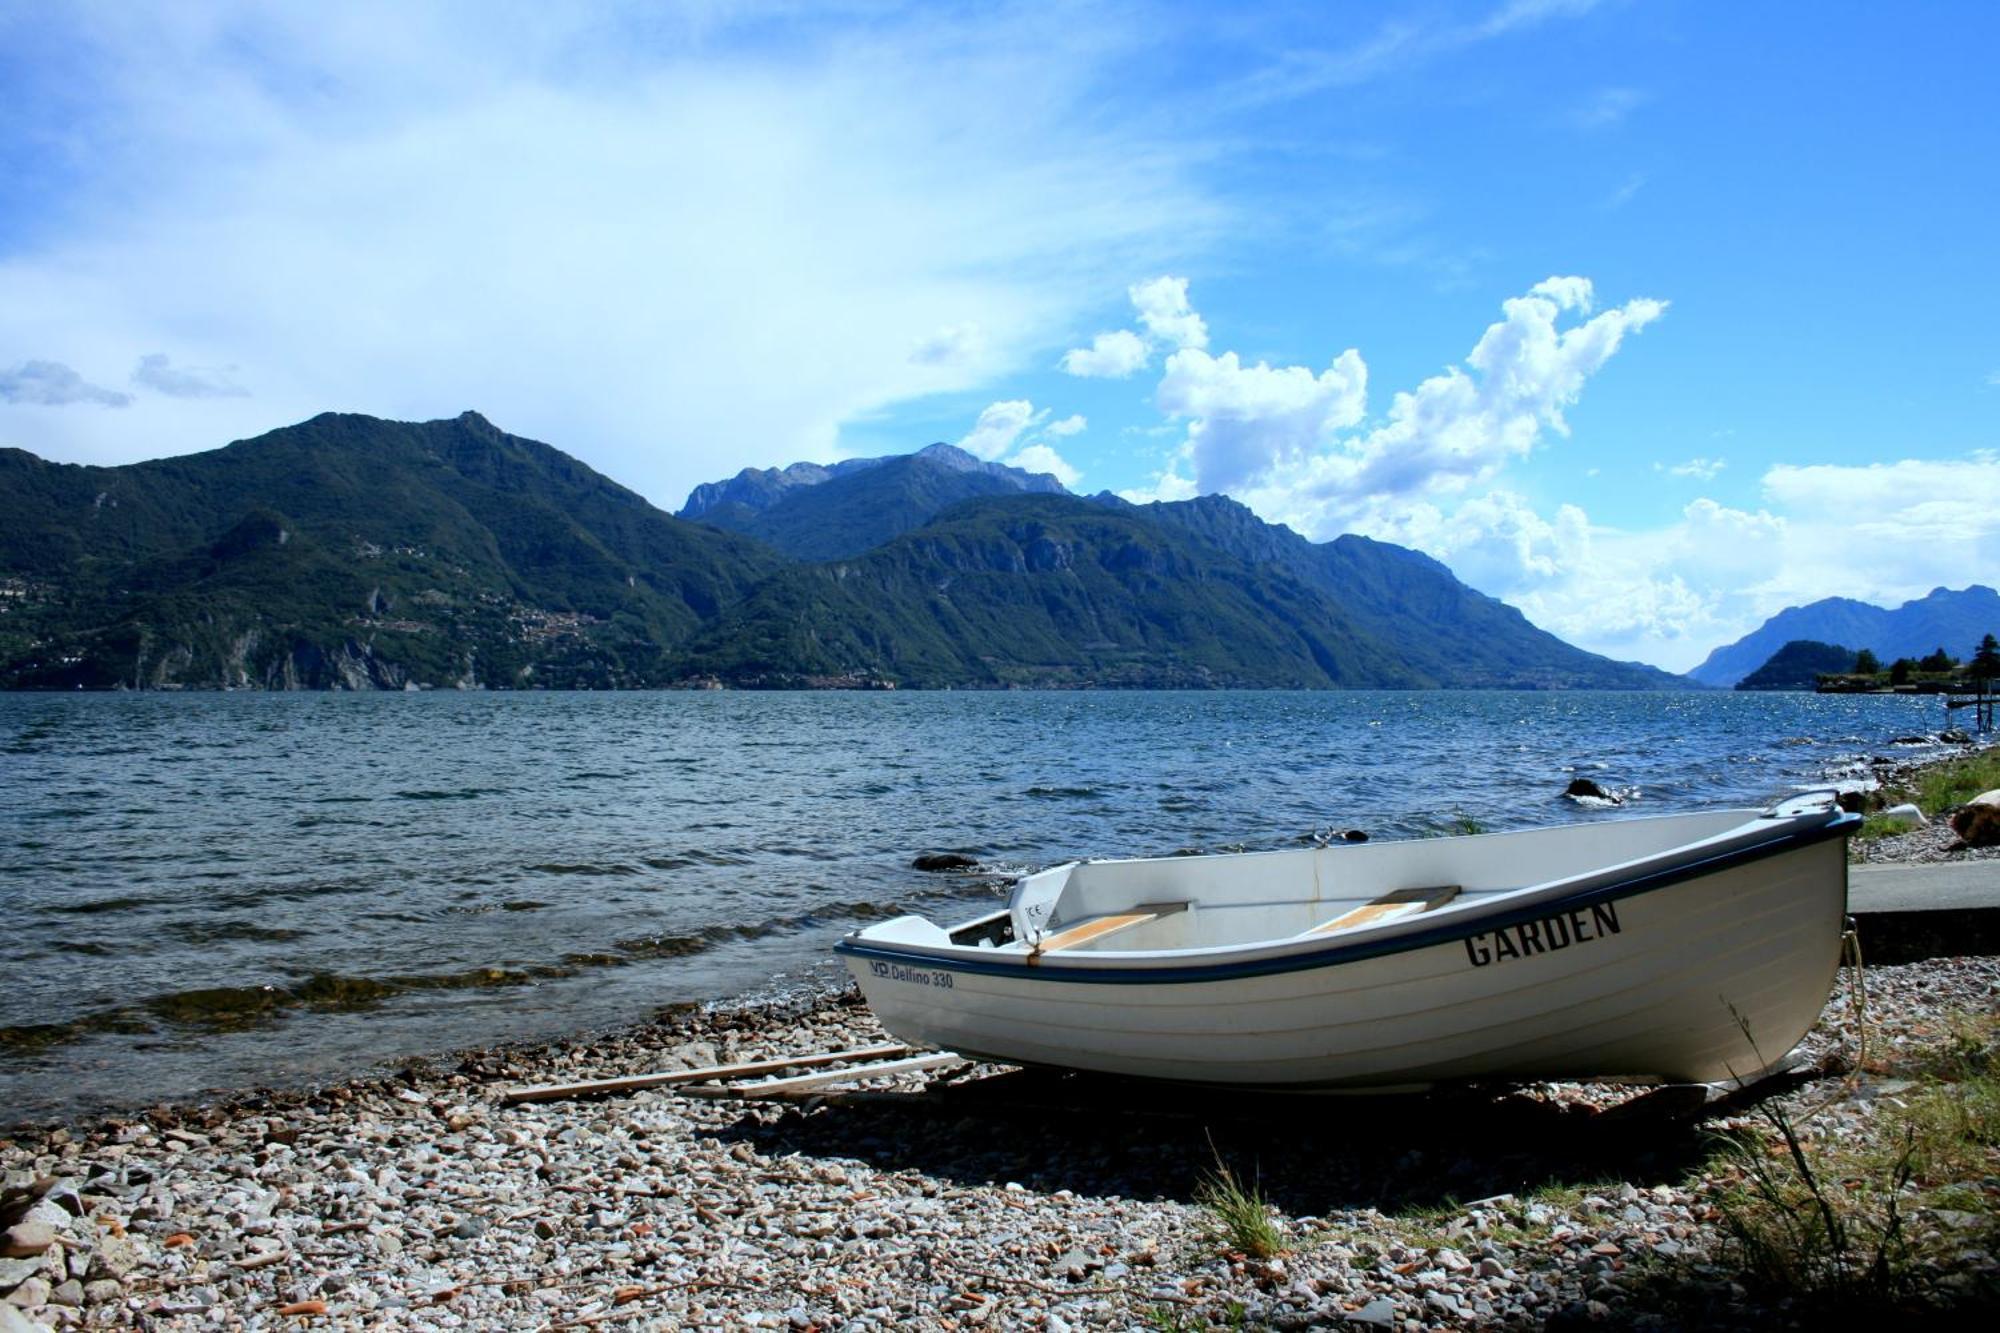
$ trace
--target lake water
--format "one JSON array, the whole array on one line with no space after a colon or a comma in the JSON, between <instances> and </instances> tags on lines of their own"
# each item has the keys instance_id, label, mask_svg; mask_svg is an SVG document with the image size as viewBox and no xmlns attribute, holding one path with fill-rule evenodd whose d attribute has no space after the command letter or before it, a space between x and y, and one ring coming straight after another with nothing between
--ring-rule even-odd
<instances>
[{"instance_id":1,"label":"lake water","mask_svg":"<svg viewBox=\"0 0 2000 1333\"><path fill-rule=\"evenodd\" d=\"M1939 700L1785 694L1234 693L1020 693L246 694L0 695L0 908L9 936L0 975L0 1123L183 1097L202 1089L328 1078L419 1053L624 1024L672 1002L743 997L832 979L828 946L855 923L906 910L956 917L1000 896L1000 881L919 874L908 867L918 851L963 850L1010 871L1081 857L1286 846L1324 830L1361 827L1376 837L1417 836L1463 815L1491 828L1751 804L1858 771L1895 738L1946 725ZM1560 796L1579 773L1632 795L1624 811L1589 810Z\"/></svg>"}]
</instances>

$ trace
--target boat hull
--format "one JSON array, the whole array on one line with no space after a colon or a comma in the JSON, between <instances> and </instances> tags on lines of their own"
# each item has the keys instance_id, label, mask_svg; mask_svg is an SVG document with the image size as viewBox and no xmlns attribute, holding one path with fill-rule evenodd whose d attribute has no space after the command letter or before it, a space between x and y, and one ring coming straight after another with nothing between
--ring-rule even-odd
<instances>
[{"instance_id":1,"label":"boat hull","mask_svg":"<svg viewBox=\"0 0 2000 1333\"><path fill-rule=\"evenodd\" d=\"M884 1027L904 1041L1001 1061L1188 1082L1305 1089L1616 1076L1713 1083L1754 1077L1784 1056L1816 1021L1838 966L1846 903L1845 843L1830 837L1632 891L1539 905L1535 918L1481 931L1477 919L1367 951L1348 948L1270 968L1055 969L1009 960L877 947L849 938L839 949Z\"/></svg>"}]
</instances>

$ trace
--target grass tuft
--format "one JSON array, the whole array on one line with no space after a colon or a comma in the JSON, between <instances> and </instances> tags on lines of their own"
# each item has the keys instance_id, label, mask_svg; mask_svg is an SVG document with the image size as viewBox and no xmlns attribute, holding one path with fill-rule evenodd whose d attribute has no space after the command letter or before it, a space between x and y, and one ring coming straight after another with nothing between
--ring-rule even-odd
<instances>
[{"instance_id":1,"label":"grass tuft","mask_svg":"<svg viewBox=\"0 0 2000 1333\"><path fill-rule=\"evenodd\" d=\"M1273 1214L1271 1206L1254 1184L1245 1184L1218 1158L1217 1167L1198 1186L1194 1199L1206 1214L1210 1238L1225 1249L1259 1260L1267 1260L1287 1251L1286 1231Z\"/></svg>"}]
</instances>

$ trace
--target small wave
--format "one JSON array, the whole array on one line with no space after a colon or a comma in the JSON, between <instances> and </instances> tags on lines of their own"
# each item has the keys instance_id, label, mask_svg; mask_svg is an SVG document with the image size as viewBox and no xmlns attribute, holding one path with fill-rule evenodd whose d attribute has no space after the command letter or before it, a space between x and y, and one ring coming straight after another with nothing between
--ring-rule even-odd
<instances>
[{"instance_id":1,"label":"small wave","mask_svg":"<svg viewBox=\"0 0 2000 1333\"><path fill-rule=\"evenodd\" d=\"M160 900L151 898L127 896L93 900L82 902L47 906L40 910L50 914L88 916L112 913L157 905Z\"/></svg>"},{"instance_id":2,"label":"small wave","mask_svg":"<svg viewBox=\"0 0 2000 1333\"><path fill-rule=\"evenodd\" d=\"M752 858L728 852L718 852L695 849L676 855L641 858L641 863L650 868L662 870L684 869L693 866L728 867L751 864Z\"/></svg>"},{"instance_id":3,"label":"small wave","mask_svg":"<svg viewBox=\"0 0 2000 1333\"><path fill-rule=\"evenodd\" d=\"M415 789L394 791L393 795L401 799L426 801L435 800L457 800L474 799L482 796L499 794L503 789L491 788L468 787L448 790L432 789Z\"/></svg>"},{"instance_id":4,"label":"small wave","mask_svg":"<svg viewBox=\"0 0 2000 1333\"><path fill-rule=\"evenodd\" d=\"M166 928L166 933L192 943L201 944L241 941L287 942L304 938L308 932L300 930L268 926L240 919L226 920L175 924Z\"/></svg>"},{"instance_id":5,"label":"small wave","mask_svg":"<svg viewBox=\"0 0 2000 1333\"><path fill-rule=\"evenodd\" d=\"M603 864L586 862L578 863L566 863L556 862L535 864L524 867L527 871L555 875L607 876L627 876L640 873L639 867L620 863Z\"/></svg>"},{"instance_id":6,"label":"small wave","mask_svg":"<svg viewBox=\"0 0 2000 1333\"><path fill-rule=\"evenodd\" d=\"M1102 799L1106 793L1096 787L1080 786L1047 786L1038 785L1027 788L1024 794L1030 798L1059 800L1070 799Z\"/></svg>"}]
</instances>

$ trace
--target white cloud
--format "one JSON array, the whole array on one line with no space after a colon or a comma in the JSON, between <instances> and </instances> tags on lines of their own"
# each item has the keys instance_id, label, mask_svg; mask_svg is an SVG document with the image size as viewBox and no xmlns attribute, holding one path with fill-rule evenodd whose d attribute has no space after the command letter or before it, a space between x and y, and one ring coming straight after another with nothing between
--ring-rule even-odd
<instances>
[{"instance_id":1,"label":"white cloud","mask_svg":"<svg viewBox=\"0 0 2000 1333\"><path fill-rule=\"evenodd\" d=\"M1128 329L1096 334L1089 348L1070 349L1059 362L1060 369L1073 376L1091 378L1125 378L1143 368L1149 360L1150 352L1144 340Z\"/></svg>"},{"instance_id":2,"label":"white cloud","mask_svg":"<svg viewBox=\"0 0 2000 1333\"><path fill-rule=\"evenodd\" d=\"M1028 400L1008 400L992 403L982 411L971 431L958 442L959 447L982 459L990 461L999 459L1014 447L1023 434L1041 425L1051 414L1045 409L1038 412Z\"/></svg>"},{"instance_id":3,"label":"white cloud","mask_svg":"<svg viewBox=\"0 0 2000 1333\"><path fill-rule=\"evenodd\" d=\"M1004 460L1008 465L1034 472L1051 474L1066 488L1074 488L1083 474L1058 454L1054 448L1045 443L1035 443L1022 448Z\"/></svg>"},{"instance_id":4,"label":"white cloud","mask_svg":"<svg viewBox=\"0 0 2000 1333\"><path fill-rule=\"evenodd\" d=\"M1594 302L1594 287L1589 279L1573 276L1552 276L1530 287L1529 295L1550 298L1561 310L1588 313Z\"/></svg>"},{"instance_id":5,"label":"white cloud","mask_svg":"<svg viewBox=\"0 0 2000 1333\"><path fill-rule=\"evenodd\" d=\"M1727 465L1725 460L1698 456L1679 464L1669 465L1658 463L1653 465L1655 471L1678 477L1692 478L1704 482L1712 481Z\"/></svg>"},{"instance_id":6,"label":"white cloud","mask_svg":"<svg viewBox=\"0 0 2000 1333\"><path fill-rule=\"evenodd\" d=\"M476 407L505 428L546 439L669 505L691 485L738 469L745 440L781 459L832 457L840 424L926 394L965 391L1032 359L1082 316L1093 278L1115 262L1154 272L1222 231L1228 214L1195 180L1207 146L1132 97L1102 110L1151 38L1130 14L905 10L865 24L805 11L776 26L754 8L560 7L406 6L386 2L279 8L224 0L206 6L46 8L8 31L36 32L35 88L16 88L9 134L60 143L89 173L36 178L37 195L9 197L18 226L0 263L0 368L42 346L68 347L73 365L128 365L170 347L174 366L256 365L256 398L137 396L120 428L0 402L0 439L52 456L116 461L213 446L334 408L421 420Z\"/></svg>"},{"instance_id":7,"label":"white cloud","mask_svg":"<svg viewBox=\"0 0 2000 1333\"><path fill-rule=\"evenodd\" d=\"M131 377L132 382L168 396L184 398L247 397L249 392L230 378L236 368L174 367L166 354L155 353L142 356Z\"/></svg>"},{"instance_id":8,"label":"white cloud","mask_svg":"<svg viewBox=\"0 0 2000 1333\"><path fill-rule=\"evenodd\" d=\"M1189 459L1202 492L1233 491L1244 485L1262 485L1273 470L1298 470L1335 442L1338 432L1360 423L1365 411L1368 372L1356 350L1345 351L1319 374L1300 366L1243 365L1235 351L1217 357L1190 347L1170 356L1155 399L1167 416L1188 421Z\"/></svg>"},{"instance_id":9,"label":"white cloud","mask_svg":"<svg viewBox=\"0 0 2000 1333\"><path fill-rule=\"evenodd\" d=\"M1943 584L1954 587L1991 579L1988 571L2000 566L2000 456L1978 453L1964 459L1900 461L1866 466L1774 465L1761 478L1762 506L1750 511L1702 498L1690 502L1672 522L1654 528L1620 530L1592 523L1576 506L1560 505L1553 518L1544 517L1523 497L1500 490L1463 502L1448 512L1420 503L1375 516L1363 531L1416 546L1444 561L1472 586L1514 604L1537 625L1592 651L1685 671L1715 647L1742 637L1780 609L1838 594L1892 607Z\"/></svg>"},{"instance_id":10,"label":"white cloud","mask_svg":"<svg viewBox=\"0 0 2000 1333\"><path fill-rule=\"evenodd\" d=\"M1586 312L1594 302L1591 284L1583 278L1553 277L1502 304L1503 319L1488 328L1464 361L1393 397L1386 419L1370 431L1330 436L1361 421L1366 372L1358 353L1348 352L1336 364L1356 386L1356 396L1325 429L1303 433L1295 415L1276 402L1269 411L1243 410L1228 425L1226 450L1205 451L1206 419L1190 423L1198 490L1231 489L1260 513L1318 538L1373 520L1399 503L1463 492L1533 451L1545 433L1567 434L1566 409L1576 402L1586 381L1609 361L1628 336L1662 316L1666 303L1641 298L1561 328L1564 312Z\"/></svg>"},{"instance_id":11,"label":"white cloud","mask_svg":"<svg viewBox=\"0 0 2000 1333\"><path fill-rule=\"evenodd\" d=\"M1077 377L1124 378L1147 366L1156 349L1205 349L1209 335L1204 319L1190 307L1186 277L1160 276L1130 285L1127 294L1144 334L1128 329L1096 333L1090 347L1073 349L1064 354L1058 368Z\"/></svg>"},{"instance_id":12,"label":"white cloud","mask_svg":"<svg viewBox=\"0 0 2000 1333\"><path fill-rule=\"evenodd\" d=\"M1059 437L1070 437L1081 433L1087 429L1087 419L1080 414L1073 415L1051 423L1045 428L1048 435Z\"/></svg>"},{"instance_id":13,"label":"white cloud","mask_svg":"<svg viewBox=\"0 0 2000 1333\"><path fill-rule=\"evenodd\" d=\"M43 360L29 360L8 371L0 371L0 399L8 403L37 407L64 406L82 404L116 408L128 407L132 400L130 395L88 382L75 370L65 363Z\"/></svg>"},{"instance_id":14,"label":"white cloud","mask_svg":"<svg viewBox=\"0 0 2000 1333\"><path fill-rule=\"evenodd\" d=\"M1129 289L1128 295L1148 335L1157 342L1181 349L1202 349L1208 345L1207 328L1202 318L1190 308L1187 292L1188 279L1163 276L1136 284Z\"/></svg>"}]
</instances>

